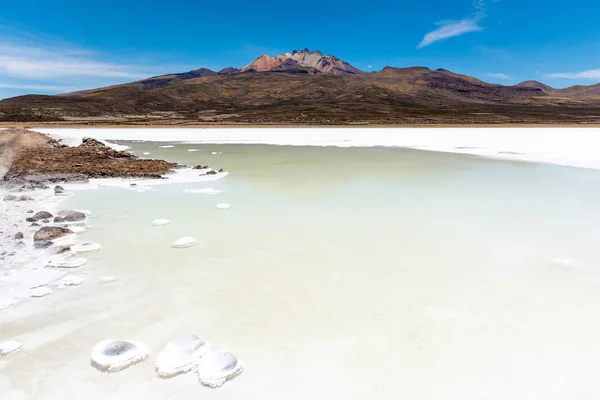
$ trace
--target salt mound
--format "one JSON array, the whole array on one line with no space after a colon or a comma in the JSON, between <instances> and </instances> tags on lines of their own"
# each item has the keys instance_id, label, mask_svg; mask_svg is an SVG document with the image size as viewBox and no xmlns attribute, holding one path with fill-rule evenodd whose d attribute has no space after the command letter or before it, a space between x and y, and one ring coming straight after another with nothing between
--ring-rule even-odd
<instances>
[{"instance_id":1,"label":"salt mound","mask_svg":"<svg viewBox=\"0 0 600 400\"><path fill-rule=\"evenodd\" d=\"M193 246L197 244L197 242L195 238L191 237L183 237L179 239L178 239L173 243L173 247L178 248L184 248Z\"/></svg>"},{"instance_id":2,"label":"salt mound","mask_svg":"<svg viewBox=\"0 0 600 400\"><path fill-rule=\"evenodd\" d=\"M9 341L0 342L0 355L2 356L10 354L18 351L22 348L22 344L19 342L12 340L7 340Z\"/></svg>"},{"instance_id":3,"label":"salt mound","mask_svg":"<svg viewBox=\"0 0 600 400\"><path fill-rule=\"evenodd\" d=\"M83 243L70 246L72 251L76 253L91 252L95 252L101 249L101 245L96 243L86 242L87 243Z\"/></svg>"},{"instance_id":4,"label":"salt mound","mask_svg":"<svg viewBox=\"0 0 600 400\"><path fill-rule=\"evenodd\" d=\"M195 362L205 353L209 350L209 344L204 341L195 335L187 335L178 338L168 343L164 349L159 354L156 360L156 371L160 377L170 377L178 374L187 372L191 370Z\"/></svg>"},{"instance_id":5,"label":"salt mound","mask_svg":"<svg viewBox=\"0 0 600 400\"><path fill-rule=\"evenodd\" d=\"M243 369L243 364L233 353L222 350L218 350L208 352L202 356L196 365L196 368L199 380L201 384L211 387L221 387L227 380L232 378L241 373Z\"/></svg>"},{"instance_id":6,"label":"salt mound","mask_svg":"<svg viewBox=\"0 0 600 400\"><path fill-rule=\"evenodd\" d=\"M52 293L52 290L46 287L38 287L31 290L30 295L31 297L35 297L37 298L46 296Z\"/></svg>"},{"instance_id":7,"label":"salt mound","mask_svg":"<svg viewBox=\"0 0 600 400\"><path fill-rule=\"evenodd\" d=\"M62 287L73 286L77 286L83 283L84 279L78 276L74 275L67 275L57 282L57 286Z\"/></svg>"},{"instance_id":8,"label":"salt mound","mask_svg":"<svg viewBox=\"0 0 600 400\"><path fill-rule=\"evenodd\" d=\"M107 276L105 277L101 277L99 280L100 283L112 283L117 281L118 279L115 277L111 276Z\"/></svg>"},{"instance_id":9,"label":"salt mound","mask_svg":"<svg viewBox=\"0 0 600 400\"><path fill-rule=\"evenodd\" d=\"M91 356L91 365L97 369L104 372L117 372L146 359L148 355L148 351L145 346L137 342L122 340L106 340L99 343L93 348Z\"/></svg>"},{"instance_id":10,"label":"salt mound","mask_svg":"<svg viewBox=\"0 0 600 400\"><path fill-rule=\"evenodd\" d=\"M150 155L150 153L148 152L144 152L141 154L146 155Z\"/></svg>"},{"instance_id":11,"label":"salt mound","mask_svg":"<svg viewBox=\"0 0 600 400\"><path fill-rule=\"evenodd\" d=\"M60 257L50 260L46 266L56 268L78 268L84 265L88 261L86 258L78 257L66 256L68 257Z\"/></svg>"},{"instance_id":12,"label":"salt mound","mask_svg":"<svg viewBox=\"0 0 600 400\"><path fill-rule=\"evenodd\" d=\"M184 189L183 192L194 193L208 194L212 195L221 193L221 191L213 188L206 188L202 189Z\"/></svg>"},{"instance_id":13,"label":"salt mound","mask_svg":"<svg viewBox=\"0 0 600 400\"><path fill-rule=\"evenodd\" d=\"M168 224L169 224L170 221L167 219L156 219L152 221L152 225L155 226L162 226Z\"/></svg>"},{"instance_id":14,"label":"salt mound","mask_svg":"<svg viewBox=\"0 0 600 400\"><path fill-rule=\"evenodd\" d=\"M224 209L229 209L231 207L230 204L224 203L220 203L216 205L216 208L219 209L226 210Z\"/></svg>"}]
</instances>

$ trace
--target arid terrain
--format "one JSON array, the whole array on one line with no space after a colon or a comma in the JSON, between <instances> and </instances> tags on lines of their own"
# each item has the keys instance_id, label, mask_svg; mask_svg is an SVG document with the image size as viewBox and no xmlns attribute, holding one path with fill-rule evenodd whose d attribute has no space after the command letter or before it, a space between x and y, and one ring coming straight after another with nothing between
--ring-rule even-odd
<instances>
[{"instance_id":1,"label":"arid terrain","mask_svg":"<svg viewBox=\"0 0 600 400\"><path fill-rule=\"evenodd\" d=\"M44 187L49 182L78 181L85 181L89 178L116 177L141 178L160 178L180 165L160 160L140 159L125 151L117 151L92 138L85 138L80 146L70 147L39 133L27 130L14 128L0 131L0 158L2 170L0 170L0 184L25 189Z\"/></svg>"},{"instance_id":2,"label":"arid terrain","mask_svg":"<svg viewBox=\"0 0 600 400\"><path fill-rule=\"evenodd\" d=\"M181 125L205 123L218 124L246 123L251 124L538 124L587 124L600 123L600 84L556 89L535 81L529 81L513 86L490 84L472 77L441 69L433 70L424 67L398 68L387 67L378 72L366 73L335 57L307 50L302 50L271 57L264 55L241 69L227 68L217 72L204 68L184 73L159 76L131 83L58 95L25 95L0 101L0 122L100 124L146 124Z\"/></svg>"}]
</instances>

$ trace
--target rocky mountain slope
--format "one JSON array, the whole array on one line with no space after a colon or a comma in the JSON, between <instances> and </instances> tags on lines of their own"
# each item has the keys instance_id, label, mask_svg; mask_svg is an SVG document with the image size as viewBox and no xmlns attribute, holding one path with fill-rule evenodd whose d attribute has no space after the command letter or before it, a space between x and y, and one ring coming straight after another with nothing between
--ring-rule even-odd
<instances>
[{"instance_id":1,"label":"rocky mountain slope","mask_svg":"<svg viewBox=\"0 0 600 400\"><path fill-rule=\"evenodd\" d=\"M241 69L227 68L218 72L205 69L160 76L126 84L53 96L27 95L0 101L0 121L81 123L174 124L207 123L305 123L328 124L369 123L600 123L600 85L557 89L532 81L513 86L490 84L472 77L441 69L433 70L424 67L398 68L387 67L378 72L364 73L338 58L314 51L301 50L272 57L262 56Z\"/></svg>"}]
</instances>

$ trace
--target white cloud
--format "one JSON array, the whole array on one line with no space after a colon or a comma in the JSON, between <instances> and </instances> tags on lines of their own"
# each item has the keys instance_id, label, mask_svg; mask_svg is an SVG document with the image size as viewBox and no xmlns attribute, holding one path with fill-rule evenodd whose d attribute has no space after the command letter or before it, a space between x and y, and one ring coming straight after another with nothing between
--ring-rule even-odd
<instances>
[{"instance_id":1,"label":"white cloud","mask_svg":"<svg viewBox=\"0 0 600 400\"><path fill-rule=\"evenodd\" d=\"M371 65L366 66L370 69L374 68L371 66L373 65Z\"/></svg>"},{"instance_id":2,"label":"white cloud","mask_svg":"<svg viewBox=\"0 0 600 400\"><path fill-rule=\"evenodd\" d=\"M486 73L485 76L491 78L503 80L509 80L513 78L507 74L503 73Z\"/></svg>"},{"instance_id":3,"label":"white cloud","mask_svg":"<svg viewBox=\"0 0 600 400\"><path fill-rule=\"evenodd\" d=\"M16 83L14 84L8 83L9 84L0 83L0 88L16 89L35 90L58 92L65 92L78 90L78 88L70 86L55 85L33 84L20 84Z\"/></svg>"},{"instance_id":4,"label":"white cloud","mask_svg":"<svg viewBox=\"0 0 600 400\"><path fill-rule=\"evenodd\" d=\"M563 73L553 73L546 75L550 78L561 79L581 79L600 80L600 69L596 69L594 70L587 70L579 72Z\"/></svg>"},{"instance_id":5,"label":"white cloud","mask_svg":"<svg viewBox=\"0 0 600 400\"><path fill-rule=\"evenodd\" d=\"M90 52L82 50L43 48L0 42L0 76L6 76L25 79L49 79L80 76L89 77L103 77L136 79L151 76L146 72L142 71L140 67L128 65L122 65L99 61L90 58Z\"/></svg>"},{"instance_id":6,"label":"white cloud","mask_svg":"<svg viewBox=\"0 0 600 400\"><path fill-rule=\"evenodd\" d=\"M437 22L438 28L426 34L421 42L417 45L417 49L420 49L438 41L447 39L468 33L482 31L483 29L479 24L480 20L486 16L485 11L485 4L484 0L476 0L474 3L475 13L460 20L450 20Z\"/></svg>"}]
</instances>

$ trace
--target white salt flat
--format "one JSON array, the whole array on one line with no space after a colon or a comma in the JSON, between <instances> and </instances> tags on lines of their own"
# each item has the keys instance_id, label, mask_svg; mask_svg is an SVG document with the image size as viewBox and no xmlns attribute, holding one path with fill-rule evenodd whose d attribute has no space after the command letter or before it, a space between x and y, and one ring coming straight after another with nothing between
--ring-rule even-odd
<instances>
[{"instance_id":1,"label":"white salt flat","mask_svg":"<svg viewBox=\"0 0 600 400\"><path fill-rule=\"evenodd\" d=\"M41 286L43 287L37 287L33 289L31 289L30 293L30 297L33 297L37 298L46 296L52 293L52 290L46 287Z\"/></svg>"},{"instance_id":2,"label":"white salt flat","mask_svg":"<svg viewBox=\"0 0 600 400\"><path fill-rule=\"evenodd\" d=\"M155 226L161 226L169 224L170 221L167 219L156 219L152 221L152 225Z\"/></svg>"},{"instance_id":3,"label":"white salt flat","mask_svg":"<svg viewBox=\"0 0 600 400\"><path fill-rule=\"evenodd\" d=\"M170 377L181 373L185 373L191 370L198 359L209 350L209 344L195 335L185 335L174 340L167 344L165 348L158 355L156 361L156 371L160 377Z\"/></svg>"},{"instance_id":4,"label":"white salt flat","mask_svg":"<svg viewBox=\"0 0 600 400\"><path fill-rule=\"evenodd\" d=\"M230 204L224 203L220 203L215 206L217 209L226 210L224 209L229 209L231 207Z\"/></svg>"},{"instance_id":5,"label":"white salt flat","mask_svg":"<svg viewBox=\"0 0 600 400\"><path fill-rule=\"evenodd\" d=\"M68 256L64 257L58 257L51 260L49 262L47 265L48 267L59 268L78 268L85 265L88 260L85 258L79 257Z\"/></svg>"},{"instance_id":6,"label":"white salt flat","mask_svg":"<svg viewBox=\"0 0 600 400\"><path fill-rule=\"evenodd\" d=\"M16 303L16 300L11 298L0 298L0 310L6 309L12 306Z\"/></svg>"},{"instance_id":7,"label":"white salt flat","mask_svg":"<svg viewBox=\"0 0 600 400\"><path fill-rule=\"evenodd\" d=\"M6 341L0 342L0 356L2 356L17 352L18 351L22 348L22 343L13 340L10 340Z\"/></svg>"},{"instance_id":8,"label":"white salt flat","mask_svg":"<svg viewBox=\"0 0 600 400\"><path fill-rule=\"evenodd\" d=\"M58 287L77 286L83 283L84 279L78 276L74 275L67 275L58 281L56 284Z\"/></svg>"},{"instance_id":9,"label":"white salt flat","mask_svg":"<svg viewBox=\"0 0 600 400\"><path fill-rule=\"evenodd\" d=\"M87 242L83 243L70 246L72 251L76 253L91 252L95 252L101 249L101 245L97 243Z\"/></svg>"},{"instance_id":10,"label":"white salt flat","mask_svg":"<svg viewBox=\"0 0 600 400\"><path fill-rule=\"evenodd\" d=\"M178 239L174 242L172 246L176 248L185 248L193 246L197 244L197 242L195 238L191 237L183 237Z\"/></svg>"},{"instance_id":11,"label":"white salt flat","mask_svg":"<svg viewBox=\"0 0 600 400\"><path fill-rule=\"evenodd\" d=\"M214 351L209 351L200 358L196 364L196 369L199 380L203 385L211 387L220 387L228 380L240 374L243 369L243 364L233 353L223 350L216 350Z\"/></svg>"},{"instance_id":12,"label":"white salt flat","mask_svg":"<svg viewBox=\"0 0 600 400\"><path fill-rule=\"evenodd\" d=\"M221 193L221 191L217 189L211 188L204 188L202 189L184 189L183 191L188 193L201 194L208 194L212 195Z\"/></svg>"},{"instance_id":13,"label":"white salt flat","mask_svg":"<svg viewBox=\"0 0 600 400\"><path fill-rule=\"evenodd\" d=\"M106 340L99 343L92 349L91 358L91 362L92 366L101 371L106 372L117 372L142 361L148 357L148 349L142 344L137 342L124 340Z\"/></svg>"}]
</instances>

